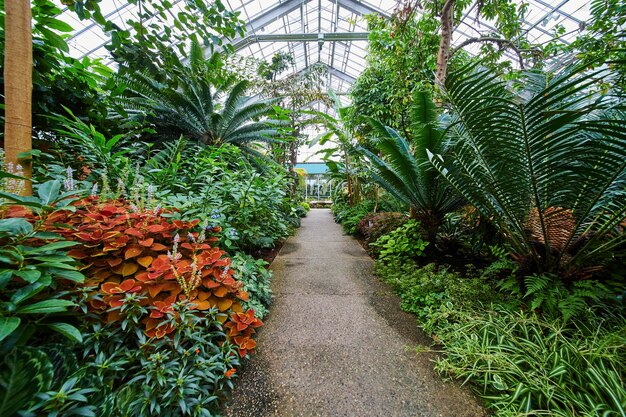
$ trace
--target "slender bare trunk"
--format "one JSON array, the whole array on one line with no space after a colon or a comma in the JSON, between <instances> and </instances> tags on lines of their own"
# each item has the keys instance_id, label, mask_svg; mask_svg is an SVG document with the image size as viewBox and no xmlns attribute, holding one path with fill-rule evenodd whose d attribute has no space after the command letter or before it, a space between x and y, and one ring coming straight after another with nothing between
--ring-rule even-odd
<instances>
[{"instance_id":1,"label":"slender bare trunk","mask_svg":"<svg viewBox=\"0 0 626 417\"><path fill-rule=\"evenodd\" d=\"M452 39L452 35L454 26L454 0L446 0L441 11L441 32L440 45L437 57L436 79L436 83L442 87L445 83L449 57L450 47Z\"/></svg>"},{"instance_id":2,"label":"slender bare trunk","mask_svg":"<svg viewBox=\"0 0 626 417\"><path fill-rule=\"evenodd\" d=\"M32 146L32 35L31 22L32 18L29 0L7 0L5 4L5 52L4 71L5 93L5 150L7 162L22 165L25 178L30 178L32 174L32 165L30 159L18 160L18 154L31 150ZM32 195L31 181L27 181L22 191L22 195Z\"/></svg>"},{"instance_id":3,"label":"slender bare trunk","mask_svg":"<svg viewBox=\"0 0 626 417\"><path fill-rule=\"evenodd\" d=\"M352 186L351 179L349 171L349 160L347 152L345 154L345 166L346 174L347 186L349 198L349 203L351 207L355 205L354 204L352 192Z\"/></svg>"}]
</instances>

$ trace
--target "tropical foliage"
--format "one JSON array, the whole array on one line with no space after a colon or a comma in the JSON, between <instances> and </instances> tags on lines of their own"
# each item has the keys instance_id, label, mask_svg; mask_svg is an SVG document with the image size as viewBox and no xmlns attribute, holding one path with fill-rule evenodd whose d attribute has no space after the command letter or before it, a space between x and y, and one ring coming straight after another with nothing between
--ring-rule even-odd
<instances>
[{"instance_id":1,"label":"tropical foliage","mask_svg":"<svg viewBox=\"0 0 626 417\"><path fill-rule=\"evenodd\" d=\"M238 146L250 153L259 155L252 145L259 142L269 142L276 139L280 122L273 120L258 120L274 113L271 101L257 99L245 96L248 85L247 81L241 81L225 91L214 88L209 79L191 76L187 79L179 78L174 84L163 84L147 74L136 73L128 78L126 93L129 97L122 101L126 112L136 120L144 121L155 125L158 135L166 139L177 138L181 135L201 143L210 145L231 144ZM221 96L226 96L222 105L220 100Z\"/></svg>"},{"instance_id":2,"label":"tropical foliage","mask_svg":"<svg viewBox=\"0 0 626 417\"><path fill-rule=\"evenodd\" d=\"M513 91L495 74L475 66L468 66L449 76L446 88L452 118L449 131L456 144L450 157L431 151L431 160L444 177L471 203L484 215L490 217L507 241L516 257L532 271L561 273L565 276L584 272L586 267L600 266L625 236L613 231L626 215L624 182L626 178L626 135L621 127L624 117L622 106L610 92L605 94L594 88L596 76L608 76L605 71L586 73L580 68L566 68L555 73L528 72L520 79L519 90Z\"/></svg>"},{"instance_id":3,"label":"tropical foliage","mask_svg":"<svg viewBox=\"0 0 626 417\"><path fill-rule=\"evenodd\" d=\"M502 0L406 1L388 17L366 16L370 38L364 72L352 84L349 108L328 88L334 69L319 61L300 72L294 53L281 50L265 61L232 55L231 40L244 36L244 21L222 1L129 0L121 6L137 5L137 13L111 14L102 0L33 0L33 149L21 155L32 160L34 196L24 196L24 170L0 158L0 416L194 417L219 415L247 358L257 350L256 334L272 303L270 261L283 241L294 232L310 208L297 190L306 180L295 172L299 146L306 142L326 146L319 154L328 166L333 214L346 233L359 236L375 259L375 272L399 294L402 309L418 316L418 325L432 337L437 354L436 368L442 375L468 383L496 416L626 416L626 322L626 144L624 96L624 0L591 0L588 16L573 30L557 24L534 44L524 29L531 3ZM63 12L102 32L113 65L91 57L75 58L74 30ZM450 45L452 32L462 33L461 18L475 12L476 35ZM0 44L6 40L5 1L0 0ZM312 102L328 106L329 112L305 110ZM306 133L310 125L322 132L313 141Z\"/></svg>"},{"instance_id":4,"label":"tropical foliage","mask_svg":"<svg viewBox=\"0 0 626 417\"><path fill-rule=\"evenodd\" d=\"M363 147L357 149L366 156L371 163L372 179L396 198L410 206L411 216L421 222L428 240L433 241L445 215L459 206L462 201L428 162L428 152L446 153L450 144L439 127L434 104L427 93L418 91L415 95L411 108L413 141L410 143L395 130L374 120L369 120L375 135L370 142L378 152L377 154Z\"/></svg>"}]
</instances>

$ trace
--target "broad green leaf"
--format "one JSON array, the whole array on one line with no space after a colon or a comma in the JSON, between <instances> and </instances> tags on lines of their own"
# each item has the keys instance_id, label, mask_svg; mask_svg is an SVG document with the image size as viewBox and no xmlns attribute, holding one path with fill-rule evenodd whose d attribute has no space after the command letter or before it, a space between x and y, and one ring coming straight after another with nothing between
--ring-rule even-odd
<instances>
[{"instance_id":1,"label":"broad green leaf","mask_svg":"<svg viewBox=\"0 0 626 417\"><path fill-rule=\"evenodd\" d=\"M62 238L59 234L50 232L38 232L33 235L33 236L37 238L44 239L60 239Z\"/></svg>"},{"instance_id":2,"label":"broad green leaf","mask_svg":"<svg viewBox=\"0 0 626 417\"><path fill-rule=\"evenodd\" d=\"M79 330L75 327L69 324L60 322L56 323L48 324L48 327L75 342L82 343L82 336Z\"/></svg>"},{"instance_id":3,"label":"broad green leaf","mask_svg":"<svg viewBox=\"0 0 626 417\"><path fill-rule=\"evenodd\" d=\"M38 266L36 267L43 268L52 268L70 270L75 270L75 268L73 265L69 265L65 263L57 262L44 262L36 265Z\"/></svg>"},{"instance_id":4,"label":"broad green leaf","mask_svg":"<svg viewBox=\"0 0 626 417\"><path fill-rule=\"evenodd\" d=\"M17 317L0 317L0 342L9 335L20 325L21 319Z\"/></svg>"},{"instance_id":5,"label":"broad green leaf","mask_svg":"<svg viewBox=\"0 0 626 417\"><path fill-rule=\"evenodd\" d=\"M79 244L78 242L68 241L57 241L59 242L54 242L40 247L34 248L28 251L27 254L31 255L29 254L51 251L70 247L75 246Z\"/></svg>"},{"instance_id":6,"label":"broad green leaf","mask_svg":"<svg viewBox=\"0 0 626 417\"><path fill-rule=\"evenodd\" d=\"M17 310L17 314L44 314L60 312L67 311L68 308L75 306L75 303L67 300L56 300L46 300L29 305Z\"/></svg>"},{"instance_id":7,"label":"broad green leaf","mask_svg":"<svg viewBox=\"0 0 626 417\"><path fill-rule=\"evenodd\" d=\"M14 274L30 284L31 284L37 281L41 276L41 271L34 269L30 269L32 270L25 270L15 271Z\"/></svg>"},{"instance_id":8,"label":"broad green leaf","mask_svg":"<svg viewBox=\"0 0 626 417\"><path fill-rule=\"evenodd\" d=\"M74 282L81 283L85 281L85 276L81 273L77 271L73 270L69 270L53 268L50 269L50 273L58 277L70 280Z\"/></svg>"},{"instance_id":9,"label":"broad green leaf","mask_svg":"<svg viewBox=\"0 0 626 417\"><path fill-rule=\"evenodd\" d=\"M3 269L5 270L0 270L0 290L4 288L6 285L11 279L12 278L15 271L13 270Z\"/></svg>"},{"instance_id":10,"label":"broad green leaf","mask_svg":"<svg viewBox=\"0 0 626 417\"><path fill-rule=\"evenodd\" d=\"M21 303L33 297L49 286L51 283L51 278L48 274L41 279L37 282L23 287L14 292L11 298L11 302L16 305Z\"/></svg>"},{"instance_id":11,"label":"broad green leaf","mask_svg":"<svg viewBox=\"0 0 626 417\"><path fill-rule=\"evenodd\" d=\"M58 19L51 18L47 18L49 19L46 19L45 24L48 28L56 30L62 32L71 32L74 30L71 25L65 22Z\"/></svg>"},{"instance_id":12,"label":"broad green leaf","mask_svg":"<svg viewBox=\"0 0 626 417\"><path fill-rule=\"evenodd\" d=\"M56 200L59 196L61 188L61 182L58 180L51 180L53 181L48 181L40 185L38 189L38 194L43 204L48 205Z\"/></svg>"},{"instance_id":13,"label":"broad green leaf","mask_svg":"<svg viewBox=\"0 0 626 417\"><path fill-rule=\"evenodd\" d=\"M0 220L0 232L7 232L16 235L26 235L32 232L33 228L32 224L25 219L21 218L11 218Z\"/></svg>"},{"instance_id":14,"label":"broad green leaf","mask_svg":"<svg viewBox=\"0 0 626 417\"><path fill-rule=\"evenodd\" d=\"M58 49L64 52L69 52L69 47L67 43L63 38L63 37L50 30L43 27L38 27L39 32L40 32L44 35L46 42Z\"/></svg>"},{"instance_id":15,"label":"broad green leaf","mask_svg":"<svg viewBox=\"0 0 626 417\"><path fill-rule=\"evenodd\" d=\"M32 259L37 260L42 262L65 263L70 263L74 262L74 259L68 256L63 255L49 254L51 255L44 254L33 257Z\"/></svg>"},{"instance_id":16,"label":"broad green leaf","mask_svg":"<svg viewBox=\"0 0 626 417\"><path fill-rule=\"evenodd\" d=\"M29 207L40 208L43 206L38 198L30 196L20 196L13 194L4 192L0 192L0 197L10 201L18 203L21 205Z\"/></svg>"},{"instance_id":17,"label":"broad green leaf","mask_svg":"<svg viewBox=\"0 0 626 417\"><path fill-rule=\"evenodd\" d=\"M0 178L8 178L24 180L29 180L29 179L25 177L19 176L9 173L2 171L0 171Z\"/></svg>"}]
</instances>

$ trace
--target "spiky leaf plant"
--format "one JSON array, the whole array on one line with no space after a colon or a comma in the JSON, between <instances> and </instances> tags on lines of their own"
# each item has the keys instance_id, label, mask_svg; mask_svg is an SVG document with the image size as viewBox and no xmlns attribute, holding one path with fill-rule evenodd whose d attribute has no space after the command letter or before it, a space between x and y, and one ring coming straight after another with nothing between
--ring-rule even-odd
<instances>
[{"instance_id":1,"label":"spiky leaf plant","mask_svg":"<svg viewBox=\"0 0 626 417\"><path fill-rule=\"evenodd\" d=\"M446 82L447 100L452 119L449 131L455 142L453 152L447 156L433 149L430 155L432 163L451 184L484 215L490 218L508 242L513 253L527 267L525 271L552 272L567 276L591 271L590 267L601 265L603 257L624 240L624 234L615 232L614 228L626 215L626 138L624 106L608 92L597 91L597 79L609 76L608 69L589 73L582 68L567 68L554 73L527 72L522 75L517 88L508 85L496 75L480 67L469 65L451 74Z\"/></svg>"},{"instance_id":2,"label":"spiky leaf plant","mask_svg":"<svg viewBox=\"0 0 626 417\"><path fill-rule=\"evenodd\" d=\"M194 51L198 45L193 45L189 65L178 74L173 74L165 81L158 80L147 73L135 73L127 76L123 81L126 87L125 93L126 97L120 103L126 114L136 119L145 120L155 125L157 134L163 138L176 139L181 135L204 144L215 145L230 143L247 152L258 155L255 144L276 141L279 134L278 128L284 123L269 118L274 114L273 101L245 95L250 83L245 79L234 84L226 83L220 88L216 88L210 74L203 65L202 55Z\"/></svg>"},{"instance_id":3,"label":"spiky leaf plant","mask_svg":"<svg viewBox=\"0 0 626 417\"><path fill-rule=\"evenodd\" d=\"M444 155L447 151L449 144L438 124L438 119L435 107L429 94L425 92L417 92L414 97L412 108L412 139L411 143L397 131L374 120L369 121L375 136L370 142L380 155L378 155L363 147L358 148L371 162L373 180L395 197L411 207L412 216L421 222L428 241L433 242L446 214L459 207L462 202L461 198L429 163L427 149Z\"/></svg>"}]
</instances>

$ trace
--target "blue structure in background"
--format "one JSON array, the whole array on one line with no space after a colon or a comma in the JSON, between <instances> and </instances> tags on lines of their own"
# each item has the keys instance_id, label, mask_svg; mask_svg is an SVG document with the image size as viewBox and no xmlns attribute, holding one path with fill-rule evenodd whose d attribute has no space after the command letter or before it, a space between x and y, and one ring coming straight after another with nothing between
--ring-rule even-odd
<instances>
[{"instance_id":1,"label":"blue structure in background","mask_svg":"<svg viewBox=\"0 0 626 417\"><path fill-rule=\"evenodd\" d=\"M316 175L323 174L327 173L328 169L326 164L324 163L299 163L295 165L295 169L301 168L299 169L304 169L307 173L307 175Z\"/></svg>"},{"instance_id":2,"label":"blue structure in background","mask_svg":"<svg viewBox=\"0 0 626 417\"><path fill-rule=\"evenodd\" d=\"M325 163L299 163L295 165L295 169L303 169L306 173L304 180L304 197L306 201L315 202L330 202L331 198L331 181L327 174L328 169Z\"/></svg>"}]
</instances>

